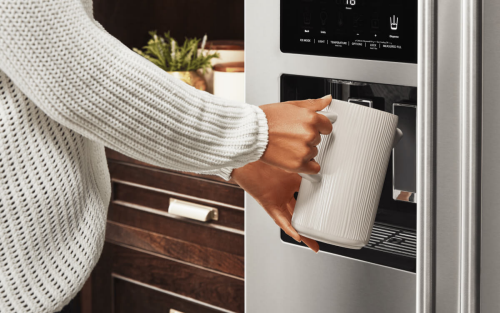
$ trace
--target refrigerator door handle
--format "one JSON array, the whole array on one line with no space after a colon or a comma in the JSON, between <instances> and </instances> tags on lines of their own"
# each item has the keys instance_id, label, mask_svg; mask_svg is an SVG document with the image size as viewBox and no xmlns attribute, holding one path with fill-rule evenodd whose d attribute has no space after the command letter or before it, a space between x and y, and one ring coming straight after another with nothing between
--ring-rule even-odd
<instances>
[{"instance_id":1,"label":"refrigerator door handle","mask_svg":"<svg viewBox=\"0 0 500 313\"><path fill-rule=\"evenodd\" d=\"M436 65L436 8L437 0L420 0L418 4L418 68L417 125L417 234L417 280L416 313L435 313L435 280L436 255L435 250L435 161L435 135Z\"/></svg>"},{"instance_id":2,"label":"refrigerator door handle","mask_svg":"<svg viewBox=\"0 0 500 313\"><path fill-rule=\"evenodd\" d=\"M479 312L480 296L479 274L480 256L480 227L481 205L481 138L482 98L481 85L482 81L481 42L481 36L482 14L481 1L471 0L461 0L461 69L460 82L461 86L460 109L460 237L460 261L459 265L460 271L459 285L460 313L468 313Z\"/></svg>"}]
</instances>

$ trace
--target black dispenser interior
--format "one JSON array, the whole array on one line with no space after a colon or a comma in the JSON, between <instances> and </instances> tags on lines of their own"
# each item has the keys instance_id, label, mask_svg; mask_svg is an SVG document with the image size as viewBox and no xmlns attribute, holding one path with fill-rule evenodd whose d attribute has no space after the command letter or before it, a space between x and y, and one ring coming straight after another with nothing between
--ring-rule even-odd
<instances>
[{"instance_id":1,"label":"black dispenser interior","mask_svg":"<svg viewBox=\"0 0 500 313\"><path fill-rule=\"evenodd\" d=\"M321 251L331 253L412 272L416 271L416 205L415 201L416 167L416 95L417 88L413 87L341 80L330 78L321 78L282 74L281 79L281 101L288 101L319 98L330 93L334 99L348 101L393 113L399 116L399 126L405 135L393 152L387 172L377 214L374 228L368 245L360 250L352 250L319 242ZM304 245L298 243L281 230L281 239L285 242L297 245Z\"/></svg>"}]
</instances>

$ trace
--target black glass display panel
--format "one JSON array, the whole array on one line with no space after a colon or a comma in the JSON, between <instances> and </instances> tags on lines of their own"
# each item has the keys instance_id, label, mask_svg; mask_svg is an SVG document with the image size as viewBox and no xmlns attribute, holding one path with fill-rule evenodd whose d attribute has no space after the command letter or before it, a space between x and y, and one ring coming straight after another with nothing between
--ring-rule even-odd
<instances>
[{"instance_id":1,"label":"black glass display panel","mask_svg":"<svg viewBox=\"0 0 500 313\"><path fill-rule=\"evenodd\" d=\"M320 243L320 249L323 251L412 272L416 270L416 204L410 202L395 200L393 196L393 182L394 176L399 177L404 174L410 180L414 179L413 172L409 175L405 172L393 174L392 157L391 157L383 187L375 224L369 244L360 250L347 249L324 243ZM352 102L392 113L394 109L394 104L404 104L412 107L417 103L416 98L417 89L413 87L381 84L365 82L345 81L336 79L311 77L283 74L281 78L281 91L280 95L281 101L288 101L319 98L330 93L334 99ZM397 126L405 129L407 134L412 134L411 130L417 126L412 118L401 118ZM288 243L301 245L283 232L281 232L281 239ZM407 156L409 161L414 162L414 156ZM411 117L411 112L405 112L407 117ZM402 110L397 109L399 114L403 114Z\"/></svg>"},{"instance_id":2,"label":"black glass display panel","mask_svg":"<svg viewBox=\"0 0 500 313\"><path fill-rule=\"evenodd\" d=\"M417 62L417 0L281 0L280 33L280 46L282 52L375 60L413 63Z\"/></svg>"}]
</instances>

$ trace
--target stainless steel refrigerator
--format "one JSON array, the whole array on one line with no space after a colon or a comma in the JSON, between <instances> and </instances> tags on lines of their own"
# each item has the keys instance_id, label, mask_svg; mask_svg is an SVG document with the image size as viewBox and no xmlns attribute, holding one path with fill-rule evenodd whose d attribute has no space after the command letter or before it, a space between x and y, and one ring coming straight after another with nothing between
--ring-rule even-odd
<instances>
[{"instance_id":1,"label":"stainless steel refrigerator","mask_svg":"<svg viewBox=\"0 0 500 313\"><path fill-rule=\"evenodd\" d=\"M333 97L397 114L406 137L393 151L372 236L366 248L356 251L320 243L321 250L317 255L285 236L251 196L246 195L246 312L323 312L346 313L374 312L387 313L422 312L500 312L500 185L500 63L500 0L444 0L247 0L245 6L246 76L246 101L256 105L299 99L320 97L328 93Z\"/></svg>"}]
</instances>

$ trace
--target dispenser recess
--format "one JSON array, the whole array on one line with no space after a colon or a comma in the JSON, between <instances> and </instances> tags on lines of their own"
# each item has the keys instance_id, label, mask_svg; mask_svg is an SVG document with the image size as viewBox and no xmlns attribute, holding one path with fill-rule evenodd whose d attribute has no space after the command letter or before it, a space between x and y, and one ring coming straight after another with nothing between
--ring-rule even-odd
<instances>
[{"instance_id":1,"label":"dispenser recess","mask_svg":"<svg viewBox=\"0 0 500 313\"><path fill-rule=\"evenodd\" d=\"M376 109L401 115L398 125L407 136L406 141L396 152L396 166L389 166L386 175L375 223L369 243L360 250L351 250L319 242L321 251L412 272L416 270L416 203L412 201L403 201L394 197L394 190L398 187L407 192L411 192L415 182L415 178L412 167L415 161L414 139L416 126L414 118L417 88L413 87L344 80L283 74L281 78L281 101L320 98L327 94L331 94L333 98L372 107ZM296 245L304 245L298 243L281 230L281 238L284 242ZM399 165L403 166L404 171L398 170ZM393 156L389 162L393 165Z\"/></svg>"}]
</instances>

